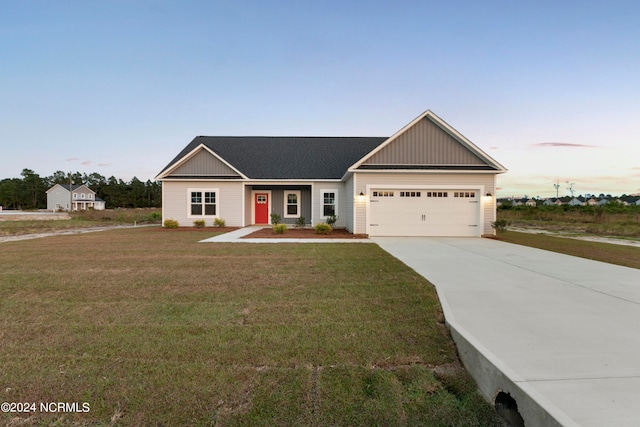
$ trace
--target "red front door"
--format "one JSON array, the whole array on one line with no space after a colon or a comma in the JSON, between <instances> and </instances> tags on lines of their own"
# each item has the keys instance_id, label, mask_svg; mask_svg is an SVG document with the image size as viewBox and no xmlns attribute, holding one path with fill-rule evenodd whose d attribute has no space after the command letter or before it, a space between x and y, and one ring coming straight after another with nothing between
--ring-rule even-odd
<instances>
[{"instance_id":1,"label":"red front door","mask_svg":"<svg viewBox=\"0 0 640 427\"><path fill-rule=\"evenodd\" d=\"M254 193L255 217L255 224L268 224L269 220L269 212L268 193Z\"/></svg>"}]
</instances>

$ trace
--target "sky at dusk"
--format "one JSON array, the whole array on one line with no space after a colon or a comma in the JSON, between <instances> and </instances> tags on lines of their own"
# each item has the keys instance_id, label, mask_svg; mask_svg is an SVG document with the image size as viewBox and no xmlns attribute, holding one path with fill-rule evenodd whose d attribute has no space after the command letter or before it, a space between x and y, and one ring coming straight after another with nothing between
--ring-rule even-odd
<instances>
[{"instance_id":1,"label":"sky at dusk","mask_svg":"<svg viewBox=\"0 0 640 427\"><path fill-rule=\"evenodd\" d=\"M153 178L197 135L362 136L390 136L428 108L510 170L499 177L499 196L555 196L554 182L561 183L560 195L568 194L566 182L573 182L576 194L640 194L640 4L636 1L347 1L123 1L8 0L1 3L0 20L0 179L18 177L25 167L45 177L58 170L91 173L128 180L134 176L143 181Z\"/></svg>"}]
</instances>

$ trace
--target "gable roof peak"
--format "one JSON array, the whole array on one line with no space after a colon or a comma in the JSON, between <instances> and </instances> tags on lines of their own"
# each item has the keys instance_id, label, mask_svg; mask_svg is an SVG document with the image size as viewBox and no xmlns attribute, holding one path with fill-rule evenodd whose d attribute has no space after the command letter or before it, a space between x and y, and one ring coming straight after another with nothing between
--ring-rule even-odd
<instances>
[{"instance_id":1,"label":"gable roof peak","mask_svg":"<svg viewBox=\"0 0 640 427\"><path fill-rule=\"evenodd\" d=\"M500 173L506 172L507 169L478 147L438 116L431 110L428 109L418 116L373 150L349 168L350 171L359 168L374 157L377 154L396 141L403 138L412 129L416 128L425 119L429 120L432 124L453 139L452 143L456 143L477 158L476 162L480 162L484 164L495 172Z\"/></svg>"}]
</instances>

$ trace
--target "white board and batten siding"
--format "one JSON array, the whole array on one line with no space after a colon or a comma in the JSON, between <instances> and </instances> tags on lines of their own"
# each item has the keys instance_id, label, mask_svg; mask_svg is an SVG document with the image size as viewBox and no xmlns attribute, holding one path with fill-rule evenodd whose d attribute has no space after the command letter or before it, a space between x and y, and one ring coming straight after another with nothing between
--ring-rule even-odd
<instances>
[{"instance_id":1,"label":"white board and batten siding","mask_svg":"<svg viewBox=\"0 0 640 427\"><path fill-rule=\"evenodd\" d=\"M362 204L355 203L355 233L364 233L374 236L480 236L484 234L494 234L490 223L495 220L495 198L484 196L488 192L495 195L495 174L443 174L381 173L361 173L356 176L357 184L356 192L363 191L366 195L366 202Z\"/></svg>"},{"instance_id":2,"label":"white board and batten siding","mask_svg":"<svg viewBox=\"0 0 640 427\"><path fill-rule=\"evenodd\" d=\"M215 218L220 218L225 220L227 226L237 227L244 226L243 221L243 182L233 182L183 181L164 181L162 186L163 196L163 220L172 219L178 221L181 226L193 227L193 222L198 219L204 219L207 226L212 226ZM190 194L191 190L216 191L216 216L194 217L190 215Z\"/></svg>"}]
</instances>

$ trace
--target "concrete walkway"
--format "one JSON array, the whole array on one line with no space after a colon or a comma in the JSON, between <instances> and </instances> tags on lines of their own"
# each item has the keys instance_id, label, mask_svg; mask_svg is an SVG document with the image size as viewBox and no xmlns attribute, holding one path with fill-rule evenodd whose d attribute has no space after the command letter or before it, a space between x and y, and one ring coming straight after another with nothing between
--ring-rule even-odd
<instances>
[{"instance_id":1,"label":"concrete walkway","mask_svg":"<svg viewBox=\"0 0 640 427\"><path fill-rule=\"evenodd\" d=\"M374 243L368 239L351 239L329 238L312 239L296 238L243 238L243 237L266 227L262 226L247 226L234 231L222 234L200 241L202 243L216 242L237 243Z\"/></svg>"},{"instance_id":2,"label":"concrete walkway","mask_svg":"<svg viewBox=\"0 0 640 427\"><path fill-rule=\"evenodd\" d=\"M482 393L491 401L500 390L515 399L526 426L640 426L640 270L602 263L487 239L471 238L389 238L371 238L384 249L414 269L436 286L449 325L463 361L480 386Z\"/></svg>"}]
</instances>

